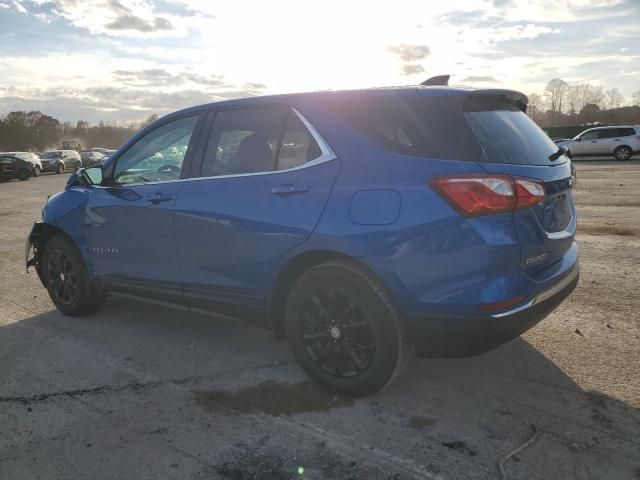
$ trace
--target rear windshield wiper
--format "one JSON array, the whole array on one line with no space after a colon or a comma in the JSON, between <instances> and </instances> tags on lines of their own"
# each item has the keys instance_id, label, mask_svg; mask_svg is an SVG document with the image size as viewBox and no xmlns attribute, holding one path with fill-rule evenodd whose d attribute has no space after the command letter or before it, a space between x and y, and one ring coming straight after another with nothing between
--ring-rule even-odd
<instances>
[{"instance_id":1,"label":"rear windshield wiper","mask_svg":"<svg viewBox=\"0 0 640 480\"><path fill-rule=\"evenodd\" d=\"M554 161L558 159L560 156L564 155L568 152L568 148L565 146L561 146L555 153L551 154L548 158L550 161Z\"/></svg>"}]
</instances>

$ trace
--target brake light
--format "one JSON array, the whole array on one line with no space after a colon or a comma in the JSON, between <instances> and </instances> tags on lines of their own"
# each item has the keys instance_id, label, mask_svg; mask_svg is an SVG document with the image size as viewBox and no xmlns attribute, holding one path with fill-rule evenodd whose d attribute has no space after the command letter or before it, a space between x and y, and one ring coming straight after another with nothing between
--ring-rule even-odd
<instances>
[{"instance_id":1,"label":"brake light","mask_svg":"<svg viewBox=\"0 0 640 480\"><path fill-rule=\"evenodd\" d=\"M463 216L470 217L514 211L514 210L528 208L544 200L546 196L544 184L537 180L514 177L506 175L478 174L468 174L437 177L430 184Z\"/></svg>"}]
</instances>

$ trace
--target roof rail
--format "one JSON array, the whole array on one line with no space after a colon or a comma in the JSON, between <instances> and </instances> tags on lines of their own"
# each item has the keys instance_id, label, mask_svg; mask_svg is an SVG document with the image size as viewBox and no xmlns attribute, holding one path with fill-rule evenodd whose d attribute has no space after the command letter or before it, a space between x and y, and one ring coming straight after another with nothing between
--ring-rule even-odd
<instances>
[{"instance_id":1,"label":"roof rail","mask_svg":"<svg viewBox=\"0 0 640 480\"><path fill-rule=\"evenodd\" d=\"M432 77L420 83L420 85L425 86L437 86L435 85L443 86L447 86L450 78L450 77L449 73L445 75L440 75Z\"/></svg>"}]
</instances>

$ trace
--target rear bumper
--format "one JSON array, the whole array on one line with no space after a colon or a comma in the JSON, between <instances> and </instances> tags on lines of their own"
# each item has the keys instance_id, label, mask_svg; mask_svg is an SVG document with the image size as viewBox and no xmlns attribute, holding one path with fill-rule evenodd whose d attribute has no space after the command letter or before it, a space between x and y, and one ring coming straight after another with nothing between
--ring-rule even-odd
<instances>
[{"instance_id":1,"label":"rear bumper","mask_svg":"<svg viewBox=\"0 0 640 480\"><path fill-rule=\"evenodd\" d=\"M555 285L540 293L532 300L507 312L492 315L474 316L445 316L413 315L408 317L410 331L415 345L418 358L459 358L473 356L495 348L517 337L537 324L559 306L576 287L579 277L579 268L578 263Z\"/></svg>"}]
</instances>

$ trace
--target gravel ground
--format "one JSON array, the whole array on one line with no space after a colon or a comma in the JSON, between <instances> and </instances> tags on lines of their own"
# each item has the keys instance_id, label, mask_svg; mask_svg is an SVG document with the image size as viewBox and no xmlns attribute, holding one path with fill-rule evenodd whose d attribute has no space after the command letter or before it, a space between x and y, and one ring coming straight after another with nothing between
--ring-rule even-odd
<instances>
[{"instance_id":1,"label":"gravel ground","mask_svg":"<svg viewBox=\"0 0 640 480\"><path fill-rule=\"evenodd\" d=\"M521 338L472 360L414 361L395 385L374 396L356 400L330 396L309 383L290 355L285 343L276 343L271 333L231 320L180 312L112 298L98 315L80 319L65 317L56 312L34 273L24 274L23 253L25 236L47 196L63 188L65 176L45 175L28 181L0 183L0 479L266 479L472 479L501 478L497 461L531 438L534 424L539 433L532 445L504 463L508 479L640 479L640 241L640 161L579 163L576 196L580 216L578 239L581 250L581 282L572 296L552 315Z\"/></svg>"}]
</instances>

